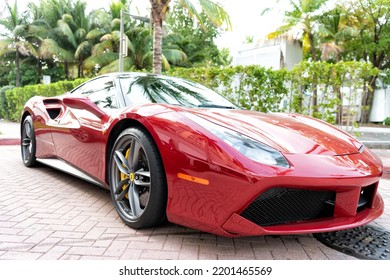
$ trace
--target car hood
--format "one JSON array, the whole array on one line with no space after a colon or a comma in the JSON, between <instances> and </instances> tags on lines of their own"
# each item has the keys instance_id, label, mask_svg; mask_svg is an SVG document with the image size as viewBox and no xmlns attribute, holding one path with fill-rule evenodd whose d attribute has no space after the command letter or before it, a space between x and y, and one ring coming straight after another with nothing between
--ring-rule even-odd
<instances>
[{"instance_id":1,"label":"car hood","mask_svg":"<svg viewBox=\"0 0 390 280\"><path fill-rule=\"evenodd\" d=\"M348 134L322 121L308 117L296 114L286 114L262 113L253 111L220 109L188 109L188 112L196 115L217 124L244 134L268 145L282 152L287 153L322 154L323 155L346 155L358 153L363 144Z\"/></svg>"}]
</instances>

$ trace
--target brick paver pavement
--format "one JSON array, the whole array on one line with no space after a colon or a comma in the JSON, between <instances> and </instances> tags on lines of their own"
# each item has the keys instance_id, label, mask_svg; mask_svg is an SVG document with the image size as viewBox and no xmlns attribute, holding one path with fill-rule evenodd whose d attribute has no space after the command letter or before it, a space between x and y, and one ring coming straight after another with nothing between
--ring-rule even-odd
<instances>
[{"instance_id":1,"label":"brick paver pavement","mask_svg":"<svg viewBox=\"0 0 390 280\"><path fill-rule=\"evenodd\" d=\"M108 191L68 175L47 167L25 168L21 160L18 146L0 146L0 259L44 259L48 260L63 259L171 259L209 259L260 259L275 260L291 259L300 260L313 259L317 260L330 259L354 259L354 258L329 248L318 241L310 235L267 236L244 238L227 238L205 233L171 224L152 229L134 230L124 225L113 208ZM385 200L386 208L390 208L390 180L384 179L380 185L380 191ZM388 211L374 223L390 231L390 216Z\"/></svg>"}]
</instances>

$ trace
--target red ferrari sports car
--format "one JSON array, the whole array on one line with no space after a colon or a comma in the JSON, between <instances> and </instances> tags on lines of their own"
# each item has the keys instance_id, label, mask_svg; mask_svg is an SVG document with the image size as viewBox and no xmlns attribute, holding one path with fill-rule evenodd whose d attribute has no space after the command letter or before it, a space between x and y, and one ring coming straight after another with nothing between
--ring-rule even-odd
<instances>
[{"instance_id":1,"label":"red ferrari sports car","mask_svg":"<svg viewBox=\"0 0 390 280\"><path fill-rule=\"evenodd\" d=\"M263 113L238 109L230 102L218 94L198 84L177 78L136 73L115 73L97 77L58 97L33 97L26 104L21 116L21 153L24 164L29 168L40 162L80 177L110 190L114 206L124 223L136 229L155 226L167 220L188 227L224 236L248 236L270 234L296 234L339 230L363 225L380 216L384 209L383 201L377 190L382 170L382 162L353 137L324 122L298 114Z\"/></svg>"}]
</instances>

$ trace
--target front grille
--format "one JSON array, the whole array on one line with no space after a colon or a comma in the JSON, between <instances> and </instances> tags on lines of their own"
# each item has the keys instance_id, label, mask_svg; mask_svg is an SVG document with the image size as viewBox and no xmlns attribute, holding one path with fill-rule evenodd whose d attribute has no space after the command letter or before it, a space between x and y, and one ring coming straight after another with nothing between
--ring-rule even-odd
<instances>
[{"instance_id":1,"label":"front grille","mask_svg":"<svg viewBox=\"0 0 390 280\"><path fill-rule=\"evenodd\" d=\"M332 191L307 190L303 189L285 188L281 187L270 189L261 194L241 213L241 216L260 226L268 226L289 223L333 216L336 193Z\"/></svg>"}]
</instances>

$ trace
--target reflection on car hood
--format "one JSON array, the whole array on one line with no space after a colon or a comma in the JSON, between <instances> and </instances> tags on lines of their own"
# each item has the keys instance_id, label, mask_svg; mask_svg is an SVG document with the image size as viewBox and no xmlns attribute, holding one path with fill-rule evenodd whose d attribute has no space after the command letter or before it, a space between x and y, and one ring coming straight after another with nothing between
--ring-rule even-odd
<instances>
[{"instance_id":1,"label":"reflection on car hood","mask_svg":"<svg viewBox=\"0 0 390 280\"><path fill-rule=\"evenodd\" d=\"M285 153L299 153L329 155L344 155L358 153L363 144L348 134L324 122L305 116L294 114L269 114L252 111L240 110L212 109L188 109L189 112L220 125L237 131L264 143L272 147Z\"/></svg>"}]
</instances>

